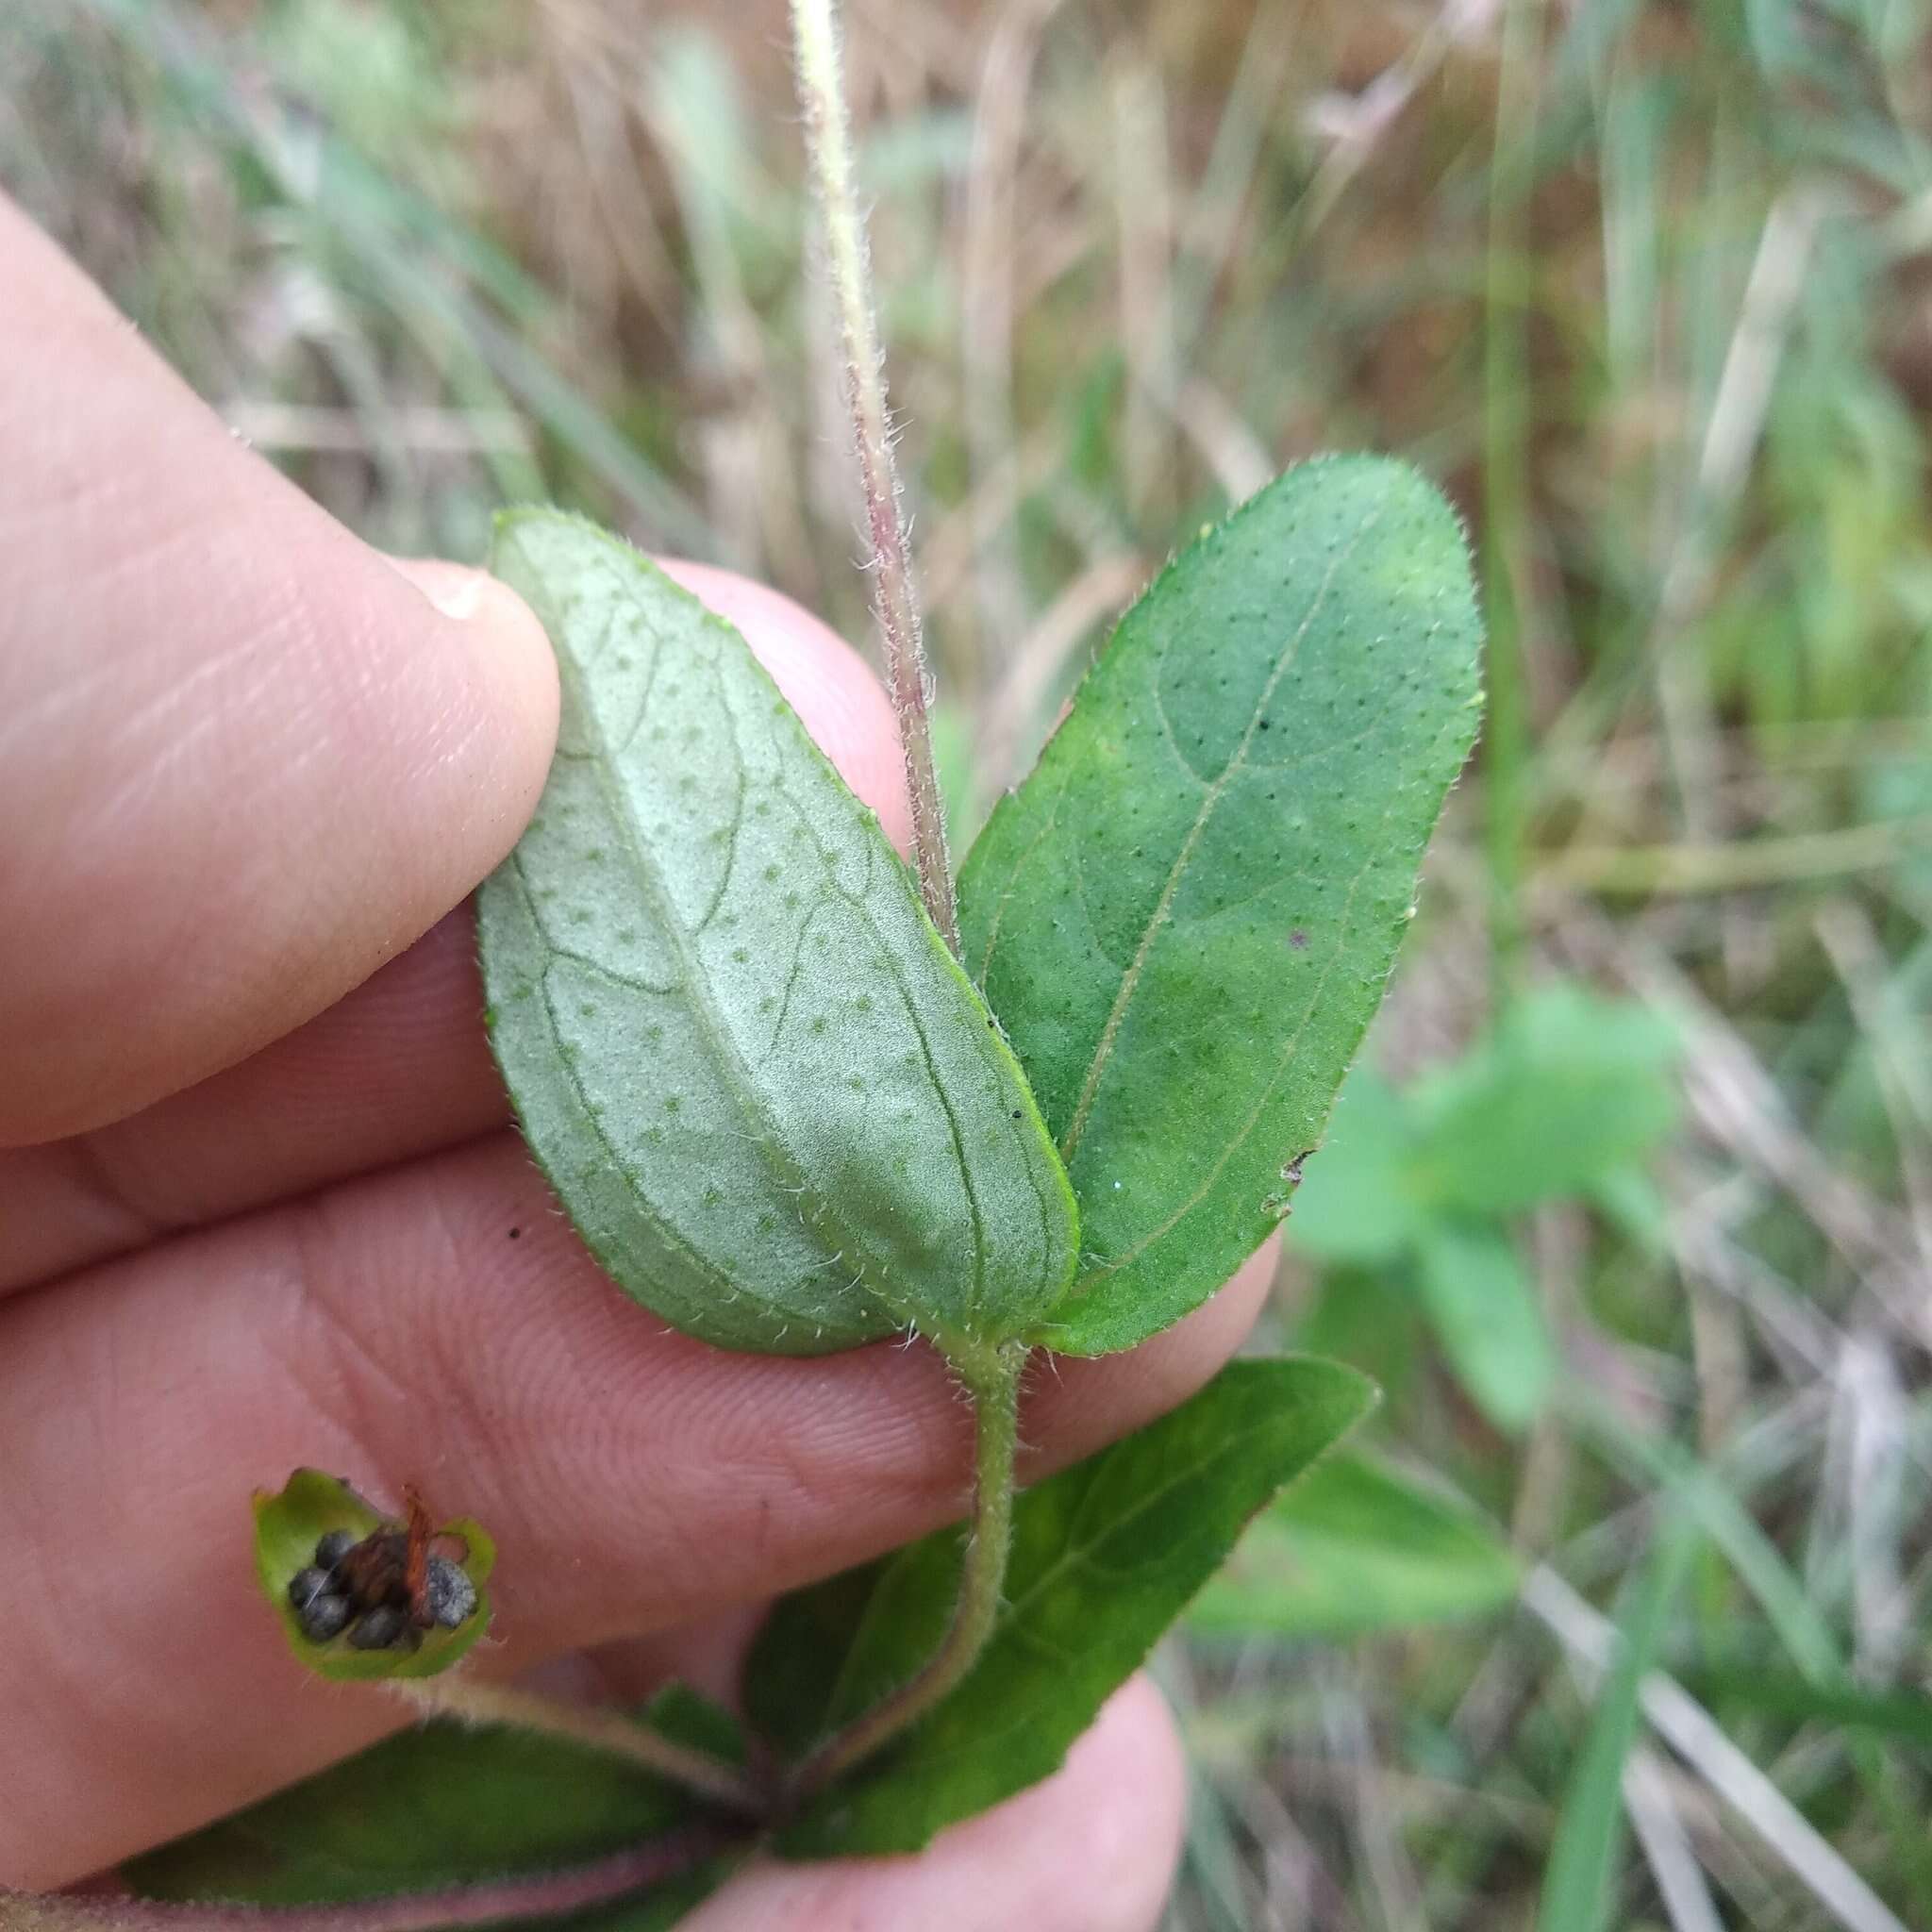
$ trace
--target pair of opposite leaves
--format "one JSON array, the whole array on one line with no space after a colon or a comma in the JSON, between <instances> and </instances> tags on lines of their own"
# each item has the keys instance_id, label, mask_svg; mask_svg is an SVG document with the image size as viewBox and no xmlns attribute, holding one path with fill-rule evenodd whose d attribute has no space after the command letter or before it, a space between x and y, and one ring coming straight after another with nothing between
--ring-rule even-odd
<instances>
[{"instance_id":1,"label":"pair of opposite leaves","mask_svg":"<svg viewBox=\"0 0 1932 1932\"><path fill-rule=\"evenodd\" d=\"M480 895L479 930L492 1041L531 1147L591 1250L623 1288L683 1331L729 1348L808 1354L916 1329L964 1367L1016 1338L1081 1355L1128 1348L1205 1300L1274 1225L1376 1004L1410 913L1420 855L1476 727L1478 622L1461 532L1441 498L1402 464L1355 457L1307 463L1273 484L1174 561L1125 617L1028 779L998 806L959 877L964 971L927 921L905 867L733 629L626 545L561 512L515 512L501 524L492 567L534 607L556 646L564 688L560 744L537 817Z\"/></svg>"}]
</instances>

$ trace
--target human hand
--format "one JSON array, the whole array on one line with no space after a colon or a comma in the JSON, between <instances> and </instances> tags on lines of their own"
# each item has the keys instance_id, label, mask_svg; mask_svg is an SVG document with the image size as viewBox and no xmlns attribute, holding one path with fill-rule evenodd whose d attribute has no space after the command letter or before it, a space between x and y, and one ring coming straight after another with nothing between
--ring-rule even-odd
<instances>
[{"instance_id":1,"label":"human hand","mask_svg":"<svg viewBox=\"0 0 1932 1932\"><path fill-rule=\"evenodd\" d=\"M808 1362L723 1354L669 1332L605 1283L554 1208L514 1133L483 1035L465 895L513 842L541 792L557 723L554 665L535 620L491 579L442 564L395 564L366 548L228 436L50 243L0 200L0 1887L68 1884L358 1749L402 1720L384 1699L319 1684L292 1663L251 1576L246 1492L315 1463L387 1499L414 1479L444 1513L475 1513L498 1537L497 1633L474 1666L492 1677L535 1670L625 1699L670 1674L722 1691L765 1598L913 1537L961 1511L969 1421L926 1352L882 1346ZM696 1932L852 1924L1127 1931L1157 1918L1178 1845L1182 1780L1171 1722L1142 1683L1123 1691L1057 1778L903 1860L756 1869L687 1923ZM819 624L758 586L693 567L684 580L737 622L847 780L903 841L906 817L890 712L868 671ZM1034 1474L1087 1453L1181 1399L1237 1345L1260 1287L1252 1269L1240 1287L1135 1356L1041 1374L1024 1420Z\"/></svg>"}]
</instances>

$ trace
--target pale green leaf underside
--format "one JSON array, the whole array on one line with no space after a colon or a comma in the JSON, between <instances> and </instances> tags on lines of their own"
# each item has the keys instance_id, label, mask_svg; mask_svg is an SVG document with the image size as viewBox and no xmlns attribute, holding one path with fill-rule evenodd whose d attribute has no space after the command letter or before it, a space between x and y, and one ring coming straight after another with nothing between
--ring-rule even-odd
<instances>
[{"instance_id":1,"label":"pale green leaf underside","mask_svg":"<svg viewBox=\"0 0 1932 1932\"><path fill-rule=\"evenodd\" d=\"M514 853L479 893L479 935L493 1043L531 1147L591 1251L623 1287L679 1328L717 1344L768 1352L816 1353L917 1327L955 1352L1014 1335L1050 1307L1069 1280L1076 1242L1072 1195L1021 1071L974 991L933 930L876 819L849 793L736 631L644 558L594 526L556 512L525 511L502 520L492 567L537 609L557 650L565 694L559 747L540 809Z\"/></svg>"},{"instance_id":2,"label":"pale green leaf underside","mask_svg":"<svg viewBox=\"0 0 1932 1932\"><path fill-rule=\"evenodd\" d=\"M1182 554L1126 615L1030 777L992 815L959 881L965 958L1018 1052L1070 1172L1080 1208L1083 1252L1074 1289L1036 1337L1065 1352L1094 1354L1130 1346L1206 1299L1286 1213L1299 1158L1317 1147L1334 1093L1377 1004L1410 912L1421 855L1477 725L1479 626L1465 543L1447 504L1411 470L1383 458L1310 461L1285 475Z\"/></svg>"}]
</instances>

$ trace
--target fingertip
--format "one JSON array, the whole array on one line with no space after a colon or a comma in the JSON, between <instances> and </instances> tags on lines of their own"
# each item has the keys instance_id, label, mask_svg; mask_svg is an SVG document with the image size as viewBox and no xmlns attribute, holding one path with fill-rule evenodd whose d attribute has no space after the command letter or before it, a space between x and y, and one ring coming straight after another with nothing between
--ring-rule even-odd
<instances>
[{"instance_id":1,"label":"fingertip","mask_svg":"<svg viewBox=\"0 0 1932 1932\"><path fill-rule=\"evenodd\" d=\"M1185 1818L1187 1773L1178 1737L1164 1698L1144 1676L1137 1676L1115 1694L1055 1775L993 1809L952 1827L916 1857L756 1866L683 1924L691 1932L811 1932L834 1925L865 1931L916 1925L924 1932L999 1932L1021 1925L1032 1932L1151 1932L1161 1918L1179 1858Z\"/></svg>"},{"instance_id":2,"label":"fingertip","mask_svg":"<svg viewBox=\"0 0 1932 1932\"><path fill-rule=\"evenodd\" d=\"M42 671L51 692L78 691L8 779L51 827L20 896L47 943L16 975L16 998L0 1029L0 1145L34 1144L106 1124L234 1064L337 1001L456 907L511 849L541 797L556 741L559 697L555 659L538 619L508 586L460 566L390 560L269 486L248 512L265 532L286 512L294 527L225 572L211 564L206 609L191 608L186 585L151 565L152 646L130 659L119 623L96 611L68 661L43 650ZM92 739L106 734L113 757L94 756Z\"/></svg>"},{"instance_id":3,"label":"fingertip","mask_svg":"<svg viewBox=\"0 0 1932 1932\"><path fill-rule=\"evenodd\" d=\"M1171 1706L1152 1678L1142 1672L1128 1680L1105 1706L1091 1729L1074 1746L1064 1776L1077 1780L1077 1790L1065 1797L1069 1811L1086 1820L1087 1844L1071 1846L1068 1869L1105 1872L1111 1893L1101 1891L1091 1932L1150 1932L1160 1922L1180 1863L1186 1829L1189 1780L1186 1750Z\"/></svg>"},{"instance_id":4,"label":"fingertip","mask_svg":"<svg viewBox=\"0 0 1932 1932\"><path fill-rule=\"evenodd\" d=\"M555 654L539 619L514 589L482 570L435 559L388 558L391 565L428 600L455 651L466 658L473 682L473 709L480 727L471 746L477 809L483 823L475 828L485 872L508 852L535 809L547 777L557 740L560 694Z\"/></svg>"},{"instance_id":5,"label":"fingertip","mask_svg":"<svg viewBox=\"0 0 1932 1932\"><path fill-rule=\"evenodd\" d=\"M0 1145L32 1144L109 1123L237 1061L331 1004L456 906L509 848L541 792L557 724L555 669L540 627L512 593L469 571L391 565L234 440L51 242L0 204L0 247L13 274L0 325L14 409L0 493L8 598L0 614L0 684L7 691L0 822L24 828L0 856L0 892L11 923L0 951Z\"/></svg>"}]
</instances>

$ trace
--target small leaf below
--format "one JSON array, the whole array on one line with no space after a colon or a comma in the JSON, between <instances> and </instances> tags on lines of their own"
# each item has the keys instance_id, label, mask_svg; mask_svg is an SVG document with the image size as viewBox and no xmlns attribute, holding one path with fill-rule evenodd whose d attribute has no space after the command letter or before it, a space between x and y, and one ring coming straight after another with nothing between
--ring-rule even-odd
<instances>
[{"instance_id":1,"label":"small leaf below","mask_svg":"<svg viewBox=\"0 0 1932 1932\"><path fill-rule=\"evenodd\" d=\"M1679 1110L1674 1066L1678 1051L1677 1031L1665 1017L1637 1003L1604 998L1583 985L1557 982L1538 989L1505 1012L1492 1033L1464 1058L1419 1084L1413 1098L1419 1126L1413 1186L1426 1198L1464 1214L1507 1214L1589 1191L1601 1179L1649 1152L1674 1125Z\"/></svg>"},{"instance_id":2,"label":"small leaf below","mask_svg":"<svg viewBox=\"0 0 1932 1932\"><path fill-rule=\"evenodd\" d=\"M799 1857L915 1851L946 1825L985 1809L1046 1776L1224 1559L1251 1517L1354 1426L1374 1404L1373 1386L1340 1364L1299 1358L1236 1361L1183 1407L1123 1441L1028 1491L1020 1498L1001 1621L980 1660L957 1690L902 1740L817 1800L780 1840L781 1850ZM912 1673L939 1639L955 1594L961 1547L954 1529L918 1542L883 1562L784 1599L760 1637L747 1672L747 1704L755 1724L793 1750L862 1711Z\"/></svg>"},{"instance_id":3,"label":"small leaf below","mask_svg":"<svg viewBox=\"0 0 1932 1932\"><path fill-rule=\"evenodd\" d=\"M472 1726L440 1720L408 1731L213 1825L148 1853L123 1870L139 1894L158 1899L279 1905L322 1904L444 1889L583 1865L674 1832L696 1815L698 1803L680 1789L634 1765L574 1743L495 1725ZM656 1701L645 1717L679 1740L717 1747L737 1735L732 1719L712 1706L696 1718L693 1694L675 1690ZM596 1908L599 1928L675 1923L648 1917L664 1903L654 1896ZM674 1894L693 1880L688 1874L666 1890Z\"/></svg>"}]
</instances>

